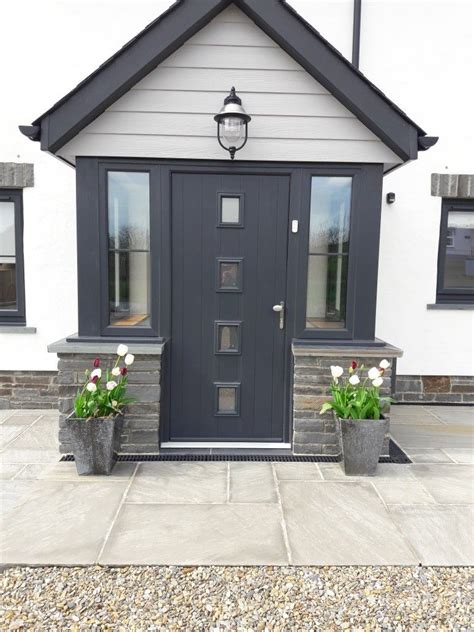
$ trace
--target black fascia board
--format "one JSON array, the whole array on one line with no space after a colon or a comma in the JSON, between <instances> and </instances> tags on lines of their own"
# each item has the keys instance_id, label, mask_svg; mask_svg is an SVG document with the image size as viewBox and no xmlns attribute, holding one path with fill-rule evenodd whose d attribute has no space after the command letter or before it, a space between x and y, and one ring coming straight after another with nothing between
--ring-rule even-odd
<instances>
[{"instance_id":1,"label":"black fascia board","mask_svg":"<svg viewBox=\"0 0 474 632\"><path fill-rule=\"evenodd\" d=\"M41 149L56 152L99 115L165 59L178 49L184 42L200 30L229 4L232 0L210 0L188 1L178 0L167 10L64 97L32 124L41 126ZM46 118L48 125L44 125Z\"/></svg>"},{"instance_id":2,"label":"black fascia board","mask_svg":"<svg viewBox=\"0 0 474 632\"><path fill-rule=\"evenodd\" d=\"M416 159L419 144L417 139L426 133L379 90L290 6L283 0L178 0L170 8L33 123L41 126L41 149L55 153L79 132L224 9L232 2L243 11L267 34L344 105L404 161Z\"/></svg>"}]
</instances>

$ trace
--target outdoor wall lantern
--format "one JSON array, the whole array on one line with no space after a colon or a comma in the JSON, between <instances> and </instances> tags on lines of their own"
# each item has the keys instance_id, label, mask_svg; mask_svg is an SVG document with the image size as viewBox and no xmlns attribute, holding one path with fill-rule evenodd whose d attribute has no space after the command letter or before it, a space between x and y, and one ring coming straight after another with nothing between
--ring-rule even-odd
<instances>
[{"instance_id":1,"label":"outdoor wall lantern","mask_svg":"<svg viewBox=\"0 0 474 632\"><path fill-rule=\"evenodd\" d=\"M221 110L214 118L217 123L217 136L219 144L226 150L229 151L231 159L233 160L236 152L244 147L247 141L248 135L248 123L251 119L242 106L242 101L236 94L235 87L232 87L230 93L224 100L224 105Z\"/></svg>"}]
</instances>

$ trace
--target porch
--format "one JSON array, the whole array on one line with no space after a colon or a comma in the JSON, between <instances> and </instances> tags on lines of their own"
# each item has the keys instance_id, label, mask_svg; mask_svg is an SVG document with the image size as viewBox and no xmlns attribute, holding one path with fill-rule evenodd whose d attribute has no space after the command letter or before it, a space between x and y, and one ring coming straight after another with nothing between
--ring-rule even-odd
<instances>
[{"instance_id":1,"label":"porch","mask_svg":"<svg viewBox=\"0 0 474 632\"><path fill-rule=\"evenodd\" d=\"M57 413L53 411L1 411L3 445L0 455L2 470L2 564L117 565L128 564L225 565L473 565L474 553L471 539L473 491L473 409L468 407L431 406L395 406L392 410L391 434L413 461L412 465L381 464L375 479L345 478L338 463L198 462L119 463L110 478L77 477L73 463L57 462Z\"/></svg>"}]
</instances>

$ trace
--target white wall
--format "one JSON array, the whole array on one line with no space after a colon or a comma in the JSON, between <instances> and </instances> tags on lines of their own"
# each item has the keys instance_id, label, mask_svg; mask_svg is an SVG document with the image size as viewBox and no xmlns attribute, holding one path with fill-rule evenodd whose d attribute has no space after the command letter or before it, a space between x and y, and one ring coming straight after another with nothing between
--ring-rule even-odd
<instances>
[{"instance_id":1,"label":"white wall","mask_svg":"<svg viewBox=\"0 0 474 632\"><path fill-rule=\"evenodd\" d=\"M385 192L395 191L397 203L382 208L382 231L377 330L378 335L406 350L398 368L402 374L471 374L473 353L472 312L428 311L425 304L435 301L436 269L441 200L430 196L430 173L472 173L474 169L472 119L473 85L472 14L474 3L470 0L363 0L361 70L430 134L441 136L438 145L420 156L418 162L407 165L386 177ZM167 0L101 0L18 0L2 5L1 59L12 61L2 64L2 89L0 93L0 161L35 162L36 187L25 190L26 295L28 324L39 328L37 335L0 335L0 369L46 369L55 367L55 358L46 354L46 344L77 329L75 258L74 171L39 150L39 146L18 134L17 124L27 124L68 91L172 3ZM294 8L348 57L351 51L352 0L291 0Z\"/></svg>"}]
</instances>

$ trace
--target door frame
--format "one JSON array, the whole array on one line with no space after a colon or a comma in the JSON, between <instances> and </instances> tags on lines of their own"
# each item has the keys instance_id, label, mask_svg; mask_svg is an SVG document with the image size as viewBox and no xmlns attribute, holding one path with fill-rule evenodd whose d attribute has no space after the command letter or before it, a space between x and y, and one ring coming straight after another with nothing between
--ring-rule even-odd
<instances>
[{"instance_id":1,"label":"door frame","mask_svg":"<svg viewBox=\"0 0 474 632\"><path fill-rule=\"evenodd\" d=\"M162 167L160 180L161 192L160 313L160 332L167 340L167 350L162 369L160 416L160 443L170 443L170 356L170 347L173 343L172 330L172 251L172 201L171 183L173 174L201 174L289 176L289 188L286 265L287 269L286 289L285 310L284 353L285 352L283 386L284 390L283 439L270 445L277 447L283 444L289 444L291 435L290 421L292 417L291 412L291 395L292 367L291 344L295 327L295 307L294 300L295 276L297 272L298 254L296 249L298 244L297 235L291 232L291 220L302 221L299 216L301 208L301 167L292 163L284 166L275 164L243 163L191 161L160 161Z\"/></svg>"}]
</instances>

